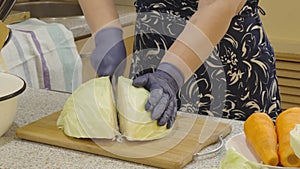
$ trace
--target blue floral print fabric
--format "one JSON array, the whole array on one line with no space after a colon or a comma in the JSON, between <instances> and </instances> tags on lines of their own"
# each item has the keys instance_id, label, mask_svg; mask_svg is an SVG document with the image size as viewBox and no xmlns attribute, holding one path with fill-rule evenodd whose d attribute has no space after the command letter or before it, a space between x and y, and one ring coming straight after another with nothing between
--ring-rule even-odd
<instances>
[{"instance_id":1,"label":"blue floral print fabric","mask_svg":"<svg viewBox=\"0 0 300 169\"><path fill-rule=\"evenodd\" d=\"M179 110L186 112L215 116L232 119L245 120L254 112L266 112L271 118L276 118L281 111L280 98L276 73L275 60L274 52L272 46L267 37L260 19L258 0L248 0L241 11L232 19L229 29L218 45L216 45L212 53L179 91L178 96ZM134 52L130 72L132 76L155 70L167 50L172 44L184 28L186 22L193 14L197 9L198 1L192 0L137 0L135 4L137 12L137 18L135 28L135 33Z\"/></svg>"}]
</instances>

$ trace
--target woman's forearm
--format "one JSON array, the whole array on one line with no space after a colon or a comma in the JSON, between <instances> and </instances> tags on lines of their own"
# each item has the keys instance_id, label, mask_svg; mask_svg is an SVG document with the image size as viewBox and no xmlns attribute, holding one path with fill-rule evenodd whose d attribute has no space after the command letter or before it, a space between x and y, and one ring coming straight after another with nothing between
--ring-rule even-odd
<instances>
[{"instance_id":1,"label":"woman's forearm","mask_svg":"<svg viewBox=\"0 0 300 169\"><path fill-rule=\"evenodd\" d=\"M247 0L228 0L224 1L220 0L211 0L209 1L205 0L201 0L203 1L199 1L198 8L198 9L192 17L191 16L190 22L202 31L210 40L214 46L219 43L219 42L225 34L226 33L232 19L241 9L244 5Z\"/></svg>"},{"instance_id":2,"label":"woman's forearm","mask_svg":"<svg viewBox=\"0 0 300 169\"><path fill-rule=\"evenodd\" d=\"M219 42L225 34L230 24L231 20L241 8L246 1L246 0L214 0L206 1L208 0L199 1L198 9L188 22L184 30L173 44L166 53L161 62L168 62L174 65L180 69L184 76L186 81L202 64L212 51L214 46L219 43Z\"/></svg>"},{"instance_id":3,"label":"woman's forearm","mask_svg":"<svg viewBox=\"0 0 300 169\"><path fill-rule=\"evenodd\" d=\"M79 0L79 2L85 16L85 18L92 32L93 33L97 32L100 29L104 27L112 26L117 27L121 27L121 26L118 19L118 15L117 11L115 7L114 0Z\"/></svg>"}]
</instances>

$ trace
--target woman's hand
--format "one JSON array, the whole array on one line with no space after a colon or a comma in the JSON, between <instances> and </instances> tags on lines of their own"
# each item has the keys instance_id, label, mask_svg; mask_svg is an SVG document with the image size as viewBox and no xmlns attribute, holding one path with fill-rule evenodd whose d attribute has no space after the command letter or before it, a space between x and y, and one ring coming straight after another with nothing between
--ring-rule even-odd
<instances>
[{"instance_id":1,"label":"woman's hand","mask_svg":"<svg viewBox=\"0 0 300 169\"><path fill-rule=\"evenodd\" d=\"M101 29L100 31L96 33L95 38L95 42L96 46L92 54L91 59L91 63L94 68L97 72L98 76L112 76L116 69L120 64L126 57L126 51L124 43L121 29L116 27L109 27L107 28ZM122 68L117 68L120 69Z\"/></svg>"},{"instance_id":2,"label":"woman's hand","mask_svg":"<svg viewBox=\"0 0 300 169\"><path fill-rule=\"evenodd\" d=\"M144 87L150 91L150 96L145 106L146 110L151 112L151 118L154 120L158 120L158 126L162 126L166 124L168 129L171 128L175 120L177 113L177 93L183 82L183 77L181 73L177 68L172 65L168 63L161 63L160 65L154 73L148 73L138 77L133 80L133 85L137 87Z\"/></svg>"}]
</instances>

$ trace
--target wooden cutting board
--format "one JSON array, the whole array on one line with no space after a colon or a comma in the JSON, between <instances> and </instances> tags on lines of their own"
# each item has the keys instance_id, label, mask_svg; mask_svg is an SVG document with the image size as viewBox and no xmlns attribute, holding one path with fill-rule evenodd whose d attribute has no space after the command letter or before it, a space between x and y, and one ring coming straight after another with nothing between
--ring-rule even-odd
<instances>
[{"instance_id":1,"label":"wooden cutting board","mask_svg":"<svg viewBox=\"0 0 300 169\"><path fill-rule=\"evenodd\" d=\"M194 155L207 146L217 142L220 134L224 137L228 135L231 132L232 128L230 124L222 123L197 116L197 117L190 115L179 114L171 132L168 136L158 140L142 142L131 142L124 140L120 143L120 142L104 139L78 139L69 137L64 134L63 131L57 128L56 122L60 112L56 112L39 120L17 129L16 133L17 137L22 139L66 148L81 151L128 161L147 165L162 168L182 168L193 160Z\"/></svg>"}]
</instances>

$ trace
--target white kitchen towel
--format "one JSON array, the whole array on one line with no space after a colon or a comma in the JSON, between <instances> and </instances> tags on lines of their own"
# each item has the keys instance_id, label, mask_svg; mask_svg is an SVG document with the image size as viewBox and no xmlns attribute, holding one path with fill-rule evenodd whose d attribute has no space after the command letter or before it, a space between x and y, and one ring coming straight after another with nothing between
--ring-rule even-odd
<instances>
[{"instance_id":1,"label":"white kitchen towel","mask_svg":"<svg viewBox=\"0 0 300 169\"><path fill-rule=\"evenodd\" d=\"M74 37L71 31L61 24L55 23L49 24L37 19L32 18L23 22L7 26L12 30L12 36L9 42L2 51L3 60L9 72L18 75L24 79L29 87L70 92L73 92L82 82L82 62L78 52L74 41ZM0 64L0 71L3 71L3 69Z\"/></svg>"}]
</instances>

